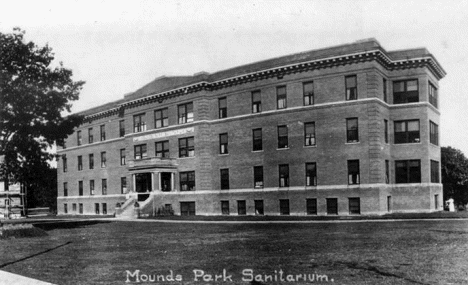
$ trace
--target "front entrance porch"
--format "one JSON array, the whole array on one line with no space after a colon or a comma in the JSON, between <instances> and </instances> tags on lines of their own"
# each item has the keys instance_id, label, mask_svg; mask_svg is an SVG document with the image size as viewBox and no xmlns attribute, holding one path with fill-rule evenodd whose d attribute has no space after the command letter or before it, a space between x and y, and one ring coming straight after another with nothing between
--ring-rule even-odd
<instances>
[{"instance_id":1,"label":"front entrance porch","mask_svg":"<svg viewBox=\"0 0 468 285\"><path fill-rule=\"evenodd\" d=\"M132 174L133 182L133 187L134 191L137 195L137 201L144 201L150 196L150 192L157 191L168 192L175 191L175 170L159 170L155 170L147 172L140 172Z\"/></svg>"}]
</instances>

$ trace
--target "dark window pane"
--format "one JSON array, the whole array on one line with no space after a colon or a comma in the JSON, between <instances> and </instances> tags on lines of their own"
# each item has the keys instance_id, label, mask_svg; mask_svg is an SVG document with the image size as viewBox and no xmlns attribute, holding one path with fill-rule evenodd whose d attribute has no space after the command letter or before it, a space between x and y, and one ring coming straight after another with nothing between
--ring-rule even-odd
<instances>
[{"instance_id":1,"label":"dark window pane","mask_svg":"<svg viewBox=\"0 0 468 285\"><path fill-rule=\"evenodd\" d=\"M317 199L313 198L315 199L307 199L306 202L306 206L307 214L310 215L316 215L317 213Z\"/></svg>"},{"instance_id":2,"label":"dark window pane","mask_svg":"<svg viewBox=\"0 0 468 285\"><path fill-rule=\"evenodd\" d=\"M280 199L280 214L283 215L288 215L290 214L289 201L288 199Z\"/></svg>"},{"instance_id":3,"label":"dark window pane","mask_svg":"<svg viewBox=\"0 0 468 285\"><path fill-rule=\"evenodd\" d=\"M338 213L338 202L337 198L328 198L326 199L327 203L327 214L337 215Z\"/></svg>"},{"instance_id":4,"label":"dark window pane","mask_svg":"<svg viewBox=\"0 0 468 285\"><path fill-rule=\"evenodd\" d=\"M283 165L279 165L279 187L289 187L289 165L285 164Z\"/></svg>"},{"instance_id":5,"label":"dark window pane","mask_svg":"<svg viewBox=\"0 0 468 285\"><path fill-rule=\"evenodd\" d=\"M349 198L349 213L352 214L359 214L361 213L360 208L360 198Z\"/></svg>"}]
</instances>

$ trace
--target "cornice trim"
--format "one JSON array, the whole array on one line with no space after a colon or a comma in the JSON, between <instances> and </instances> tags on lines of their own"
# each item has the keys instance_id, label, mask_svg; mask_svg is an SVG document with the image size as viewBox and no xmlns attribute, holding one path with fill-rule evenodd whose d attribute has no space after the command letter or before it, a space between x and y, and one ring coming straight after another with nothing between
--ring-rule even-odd
<instances>
[{"instance_id":1,"label":"cornice trim","mask_svg":"<svg viewBox=\"0 0 468 285\"><path fill-rule=\"evenodd\" d=\"M148 94L147 96L119 104L118 107L91 115L85 117L85 120L93 120L99 118L110 116L118 112L123 108L130 108L143 105L157 101L161 102L166 99L204 90L210 91L245 83L275 77L280 78L287 74L302 72L329 67L356 63L375 60L389 70L394 70L423 67L426 66L439 80L447 74L431 55L421 57L393 60L380 49L372 50L337 56L328 57L295 63L238 75L211 82L205 80L185 86L158 93Z\"/></svg>"}]
</instances>

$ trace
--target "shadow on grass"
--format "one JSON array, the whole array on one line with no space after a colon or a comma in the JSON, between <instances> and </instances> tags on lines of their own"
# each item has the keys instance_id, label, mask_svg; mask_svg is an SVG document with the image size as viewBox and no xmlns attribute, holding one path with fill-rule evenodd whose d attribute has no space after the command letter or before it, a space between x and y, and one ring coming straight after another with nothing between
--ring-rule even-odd
<instances>
[{"instance_id":1,"label":"shadow on grass","mask_svg":"<svg viewBox=\"0 0 468 285\"><path fill-rule=\"evenodd\" d=\"M342 265L352 269L361 270L363 270L375 273L385 277L392 277L400 279L410 283L425 285L430 285L427 283L425 283L412 279L399 275L384 271L374 266L366 264L359 264L355 262L347 262L339 261L334 263L335 264Z\"/></svg>"},{"instance_id":2,"label":"shadow on grass","mask_svg":"<svg viewBox=\"0 0 468 285\"><path fill-rule=\"evenodd\" d=\"M9 265L24 261L31 258L44 254L62 247L72 243L71 241L65 243L60 245L53 248L48 249L35 254L30 255L20 259L11 262L3 263L5 264L0 264L0 268L3 268Z\"/></svg>"},{"instance_id":3,"label":"shadow on grass","mask_svg":"<svg viewBox=\"0 0 468 285\"><path fill-rule=\"evenodd\" d=\"M58 229L64 229L81 228L86 227L92 225L106 223L110 223L110 221L98 221L94 220L90 221L85 221L81 220L83 221L49 221L34 223L33 225L43 230L48 231Z\"/></svg>"}]
</instances>

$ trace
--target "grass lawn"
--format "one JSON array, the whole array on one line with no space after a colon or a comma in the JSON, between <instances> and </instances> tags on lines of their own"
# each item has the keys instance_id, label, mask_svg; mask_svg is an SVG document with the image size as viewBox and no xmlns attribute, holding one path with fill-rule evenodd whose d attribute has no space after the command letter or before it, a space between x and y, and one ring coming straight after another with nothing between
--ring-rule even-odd
<instances>
[{"instance_id":1,"label":"grass lawn","mask_svg":"<svg viewBox=\"0 0 468 285\"><path fill-rule=\"evenodd\" d=\"M241 278L250 279L250 275L241 275L244 269L253 269L253 275L260 275L264 280L266 275L279 278L279 270L284 271L284 276L288 274L316 274L325 275L336 284L468 284L468 220L450 220L434 221L417 221L290 224L175 224L151 222L96 222L43 224L49 236L43 237L0 240L0 269L14 273L58 284L126 284L127 270L132 273L140 269L140 275L168 275L170 270L182 276L183 282L159 282L159 284L222 284L221 282L194 281L193 270L199 269L209 274L222 274L224 268L233 281L224 284L312 284L317 282L305 282L301 279L297 282L243 282ZM130 281L135 281L135 277L130 277Z\"/></svg>"}]
</instances>

